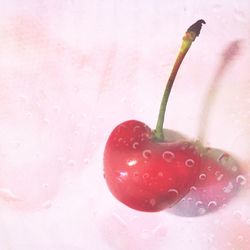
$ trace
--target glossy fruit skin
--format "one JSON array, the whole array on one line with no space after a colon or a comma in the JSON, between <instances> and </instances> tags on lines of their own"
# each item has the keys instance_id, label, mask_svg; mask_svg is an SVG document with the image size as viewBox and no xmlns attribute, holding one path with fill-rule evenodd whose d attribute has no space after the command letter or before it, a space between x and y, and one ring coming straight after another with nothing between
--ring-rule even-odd
<instances>
[{"instance_id":1,"label":"glossy fruit skin","mask_svg":"<svg viewBox=\"0 0 250 250\"><path fill-rule=\"evenodd\" d=\"M195 145L190 142L185 141L173 142L158 142L153 139L152 130L142 122L134 120L129 120L118 125L111 133L106 144L104 154L104 175L109 188L113 195L121 202L134 209L147 212L156 212L172 206L184 197L189 191L199 176L201 156Z\"/></svg>"},{"instance_id":2,"label":"glossy fruit skin","mask_svg":"<svg viewBox=\"0 0 250 250\"><path fill-rule=\"evenodd\" d=\"M240 167L236 161L228 154L220 150L211 148L204 149L201 164L201 168L199 177L189 193L174 207L169 211L177 215L189 217L199 216L207 214L213 212L227 204L238 192L245 181L245 178L240 171Z\"/></svg>"}]
</instances>

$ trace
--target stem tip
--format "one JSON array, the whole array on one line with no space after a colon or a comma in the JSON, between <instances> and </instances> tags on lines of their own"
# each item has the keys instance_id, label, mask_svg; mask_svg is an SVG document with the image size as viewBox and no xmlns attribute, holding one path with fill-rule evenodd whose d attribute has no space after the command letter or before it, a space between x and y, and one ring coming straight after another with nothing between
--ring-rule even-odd
<instances>
[{"instance_id":1,"label":"stem tip","mask_svg":"<svg viewBox=\"0 0 250 250\"><path fill-rule=\"evenodd\" d=\"M202 24L203 24L207 23L202 19L199 20L192 25L187 29L187 32L193 32L197 35L195 36L199 36L202 26Z\"/></svg>"}]
</instances>

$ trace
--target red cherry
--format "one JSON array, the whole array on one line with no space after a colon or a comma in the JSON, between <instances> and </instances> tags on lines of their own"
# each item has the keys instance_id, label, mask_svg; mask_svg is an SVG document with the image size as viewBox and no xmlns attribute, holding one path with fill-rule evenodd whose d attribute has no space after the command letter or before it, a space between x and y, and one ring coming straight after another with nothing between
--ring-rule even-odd
<instances>
[{"instance_id":1,"label":"red cherry","mask_svg":"<svg viewBox=\"0 0 250 250\"><path fill-rule=\"evenodd\" d=\"M201 157L197 148L189 142L167 142L164 137L163 128L166 107L171 90L178 70L184 58L192 43L200 33L201 26L205 23L204 20L199 20L189 28L183 38L182 45L166 86L160 107L156 128L153 132L147 125L139 121L132 120L124 122L116 127L110 135L105 147L104 156L104 174L110 190L116 198L128 206L141 211L153 212L161 210L172 206L185 196L194 184L199 174Z\"/></svg>"},{"instance_id":2,"label":"red cherry","mask_svg":"<svg viewBox=\"0 0 250 250\"><path fill-rule=\"evenodd\" d=\"M215 149L210 148L204 151L201 163L201 168L199 176L195 184L191 189L189 193L174 207L169 211L175 214L182 216L197 216L204 215L211 212L215 211L224 205L226 205L236 194L240 189L241 186L245 184L246 178L242 174L240 170L240 166L233 157L219 149Z\"/></svg>"},{"instance_id":3,"label":"red cherry","mask_svg":"<svg viewBox=\"0 0 250 250\"><path fill-rule=\"evenodd\" d=\"M158 142L153 139L151 128L139 121L131 120L122 123L115 128L111 134L106 144L104 155L104 172L107 184L110 190L116 198L128 206L137 210L152 212L161 210L172 206L184 197L189 191L194 184L200 173L200 163L201 159L198 151L194 145L189 142L184 141L178 142Z\"/></svg>"}]
</instances>

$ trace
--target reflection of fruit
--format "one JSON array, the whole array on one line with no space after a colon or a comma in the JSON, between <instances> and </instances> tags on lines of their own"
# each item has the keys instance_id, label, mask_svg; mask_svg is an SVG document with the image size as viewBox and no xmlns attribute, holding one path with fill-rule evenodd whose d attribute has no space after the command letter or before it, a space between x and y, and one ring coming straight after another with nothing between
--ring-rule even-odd
<instances>
[{"instance_id":1,"label":"reflection of fruit","mask_svg":"<svg viewBox=\"0 0 250 250\"><path fill-rule=\"evenodd\" d=\"M153 139L151 129L141 122L132 120L118 125L111 134L106 145L104 156L104 170L106 180L111 191L118 200L135 209L145 211L158 211L173 205L185 196L198 177L200 170L200 156L196 147L188 142L158 142Z\"/></svg>"},{"instance_id":2,"label":"reflection of fruit","mask_svg":"<svg viewBox=\"0 0 250 250\"><path fill-rule=\"evenodd\" d=\"M203 215L216 210L226 204L234 197L240 186L244 185L245 180L244 176L240 174L240 170L238 165L236 161L229 155L218 149L207 148L204 150L204 154L201 161L201 171L197 180L194 186L190 190L190 191L176 206L171 209L171 212L183 216L196 216Z\"/></svg>"},{"instance_id":3,"label":"reflection of fruit","mask_svg":"<svg viewBox=\"0 0 250 250\"><path fill-rule=\"evenodd\" d=\"M159 211L174 204L184 197L195 182L199 174L201 157L197 148L191 142L167 142L164 137L163 128L166 107L173 83L179 68L184 58L192 43L199 34L203 23L206 23L202 20L199 20L189 28L185 34L181 48L170 76L164 93L160 108L156 129L153 131L143 123L138 121L132 120L124 122L117 126L110 135L105 147L104 158L104 173L108 186L115 197L122 202L132 208L143 211Z\"/></svg>"}]
</instances>

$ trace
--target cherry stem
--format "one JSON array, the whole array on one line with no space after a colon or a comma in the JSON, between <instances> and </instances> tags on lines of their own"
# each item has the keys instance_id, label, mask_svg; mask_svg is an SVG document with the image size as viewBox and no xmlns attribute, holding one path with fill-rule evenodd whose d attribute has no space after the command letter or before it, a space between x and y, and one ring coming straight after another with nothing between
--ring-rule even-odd
<instances>
[{"instance_id":1,"label":"cherry stem","mask_svg":"<svg viewBox=\"0 0 250 250\"><path fill-rule=\"evenodd\" d=\"M195 39L198 35L199 36L202 25L203 24L205 24L205 21L201 19L189 27L184 36L182 44L176 60L167 83L161 103L156 128L153 132L153 136L155 140L160 141L164 141L163 125L164 121L166 108L171 90L178 71L181 64L192 43Z\"/></svg>"}]
</instances>

